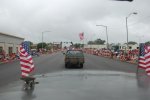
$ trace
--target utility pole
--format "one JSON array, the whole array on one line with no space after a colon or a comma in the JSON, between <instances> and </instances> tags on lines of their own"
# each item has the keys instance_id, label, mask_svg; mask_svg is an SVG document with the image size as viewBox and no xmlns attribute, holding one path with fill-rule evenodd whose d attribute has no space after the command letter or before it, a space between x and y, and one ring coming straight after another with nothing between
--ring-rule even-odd
<instances>
[{"instance_id":1,"label":"utility pole","mask_svg":"<svg viewBox=\"0 0 150 100\"><path fill-rule=\"evenodd\" d=\"M106 34L107 46L107 50L109 48L108 35L108 30L107 26L103 25L95 25L97 26L101 26L106 28Z\"/></svg>"}]
</instances>

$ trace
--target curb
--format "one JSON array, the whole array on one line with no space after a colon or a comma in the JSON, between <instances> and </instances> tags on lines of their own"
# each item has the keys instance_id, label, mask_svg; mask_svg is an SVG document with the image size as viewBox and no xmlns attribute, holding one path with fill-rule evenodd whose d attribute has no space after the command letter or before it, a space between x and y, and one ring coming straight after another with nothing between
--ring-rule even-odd
<instances>
[{"instance_id":1,"label":"curb","mask_svg":"<svg viewBox=\"0 0 150 100\"><path fill-rule=\"evenodd\" d=\"M19 60L20 59L16 59L14 60L9 60L2 62L0 62L0 64L4 64L14 62ZM50 55L54 54L56 52L54 52L50 53L41 54L38 56ZM34 57L33 56L33 58L34 58Z\"/></svg>"},{"instance_id":2,"label":"curb","mask_svg":"<svg viewBox=\"0 0 150 100\"><path fill-rule=\"evenodd\" d=\"M4 64L14 62L19 60L20 59L15 59L13 60L9 60L2 62L0 62L0 64ZM42 56L47 55L49 54L41 54L38 56ZM49 53L52 54L54 53ZM34 58L34 57L33 56L33 58Z\"/></svg>"},{"instance_id":3,"label":"curb","mask_svg":"<svg viewBox=\"0 0 150 100\"><path fill-rule=\"evenodd\" d=\"M14 60L9 60L4 62L0 62L0 64L4 64L14 62L19 60L20 59L16 59Z\"/></svg>"}]
</instances>

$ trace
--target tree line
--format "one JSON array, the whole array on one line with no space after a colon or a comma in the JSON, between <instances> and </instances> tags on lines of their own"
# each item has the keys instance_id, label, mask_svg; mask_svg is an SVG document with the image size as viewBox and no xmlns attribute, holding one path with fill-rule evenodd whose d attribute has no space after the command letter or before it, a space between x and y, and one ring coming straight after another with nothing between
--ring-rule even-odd
<instances>
[{"instance_id":1,"label":"tree line","mask_svg":"<svg viewBox=\"0 0 150 100\"><path fill-rule=\"evenodd\" d=\"M104 45L106 41L99 38L97 39L92 41L88 41L87 44L90 45ZM47 49L51 49L52 47L52 43L46 43L44 42L42 43L43 42L37 44L37 49L38 49L42 48L42 44L43 44L43 48ZM84 46L84 44L82 43L77 43L73 44L74 43L70 44L76 48L80 48ZM128 44L131 45L129 44L133 45L138 44L137 42L133 41L129 41ZM145 42L145 44L150 45L150 41L146 41L148 42ZM33 42L30 42L31 48L32 49ZM124 44L126 44L125 42Z\"/></svg>"}]
</instances>

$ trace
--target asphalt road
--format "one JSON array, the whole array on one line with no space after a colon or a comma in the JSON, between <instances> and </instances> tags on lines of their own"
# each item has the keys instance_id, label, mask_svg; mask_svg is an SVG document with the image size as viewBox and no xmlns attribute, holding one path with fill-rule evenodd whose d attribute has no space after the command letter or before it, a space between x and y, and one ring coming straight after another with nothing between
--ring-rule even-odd
<instances>
[{"instance_id":1,"label":"asphalt road","mask_svg":"<svg viewBox=\"0 0 150 100\"><path fill-rule=\"evenodd\" d=\"M85 70L83 69L90 70L107 70L127 72L134 73L136 72L136 69L137 65L131 64L124 62L119 61L107 58L97 56L86 54L85 55L85 61L84 68L79 70ZM35 74L41 74L53 72L57 71L68 70L77 70L75 69L65 69L64 60L64 55L61 53L53 53L55 54L43 55L39 57L34 57L34 62L36 67L35 68ZM19 80L21 74L20 70L20 66L19 61L14 61L16 62L12 62L5 64L1 64L0 67L0 87L1 87L17 80Z\"/></svg>"}]
</instances>

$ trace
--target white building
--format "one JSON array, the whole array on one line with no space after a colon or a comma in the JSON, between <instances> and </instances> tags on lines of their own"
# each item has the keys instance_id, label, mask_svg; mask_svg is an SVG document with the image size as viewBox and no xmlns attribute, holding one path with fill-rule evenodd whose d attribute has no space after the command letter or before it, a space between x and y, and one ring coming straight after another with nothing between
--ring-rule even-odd
<instances>
[{"instance_id":1,"label":"white building","mask_svg":"<svg viewBox=\"0 0 150 100\"><path fill-rule=\"evenodd\" d=\"M19 37L7 34L3 33L0 33L0 52L1 54L3 50L4 50L6 54L17 53L18 48L19 44L21 44L24 40L24 38Z\"/></svg>"},{"instance_id":2,"label":"white building","mask_svg":"<svg viewBox=\"0 0 150 100\"><path fill-rule=\"evenodd\" d=\"M102 45L91 45L85 44L84 47L85 48L98 49L107 48L107 45L106 44Z\"/></svg>"},{"instance_id":3,"label":"white building","mask_svg":"<svg viewBox=\"0 0 150 100\"><path fill-rule=\"evenodd\" d=\"M139 45L137 44L134 45L130 44L128 46L129 51L130 50L138 49L139 47ZM126 50L127 45L125 44L121 44L123 45L119 45L119 49L122 50Z\"/></svg>"}]
</instances>

